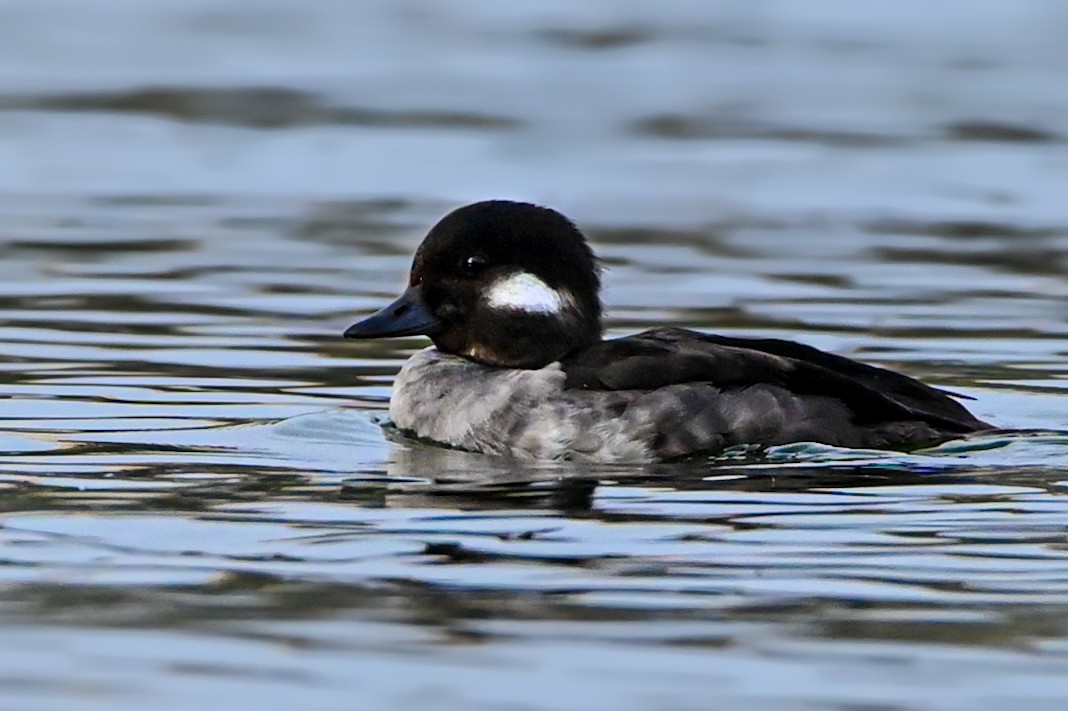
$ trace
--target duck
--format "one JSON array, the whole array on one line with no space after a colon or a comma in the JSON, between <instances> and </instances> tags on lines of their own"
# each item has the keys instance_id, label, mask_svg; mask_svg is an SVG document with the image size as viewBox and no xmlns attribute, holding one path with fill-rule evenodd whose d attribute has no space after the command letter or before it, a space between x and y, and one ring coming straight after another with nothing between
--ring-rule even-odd
<instances>
[{"instance_id":1,"label":"duck","mask_svg":"<svg viewBox=\"0 0 1068 711\"><path fill-rule=\"evenodd\" d=\"M572 221L556 210L531 203L490 199L454 209L433 226L415 252L405 292L392 303L347 328L345 339L370 339L425 336L434 344L410 356L395 378L389 406L391 424L404 435L451 448L518 459L546 461L652 462L718 454L740 444L763 448L808 441L843 448L913 451L994 427L973 415L951 394L904 375L789 340L725 336L665 325L621 338L604 339L600 266L585 236Z\"/></svg>"}]
</instances>

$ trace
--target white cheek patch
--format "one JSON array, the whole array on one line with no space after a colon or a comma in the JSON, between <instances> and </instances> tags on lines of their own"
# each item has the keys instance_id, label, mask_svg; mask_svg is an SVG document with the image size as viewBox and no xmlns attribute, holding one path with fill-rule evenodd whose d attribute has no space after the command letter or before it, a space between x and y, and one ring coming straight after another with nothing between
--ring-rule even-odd
<instances>
[{"instance_id":1,"label":"white cheek patch","mask_svg":"<svg viewBox=\"0 0 1068 711\"><path fill-rule=\"evenodd\" d=\"M497 309L515 310L532 313L554 314L560 311L564 303L564 298L561 293L551 288L535 276L526 272L520 272L494 282L487 291L486 302L489 307Z\"/></svg>"}]
</instances>

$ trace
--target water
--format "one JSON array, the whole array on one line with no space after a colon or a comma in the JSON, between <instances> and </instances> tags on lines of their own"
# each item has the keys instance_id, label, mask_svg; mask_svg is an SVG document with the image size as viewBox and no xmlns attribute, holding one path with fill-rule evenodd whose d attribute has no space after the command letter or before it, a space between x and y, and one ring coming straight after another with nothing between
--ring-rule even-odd
<instances>
[{"instance_id":1,"label":"water","mask_svg":"<svg viewBox=\"0 0 1068 711\"><path fill-rule=\"evenodd\" d=\"M610 3L322 2L23 2L0 7L0 462L0 709L258 709L905 709L1058 709L1068 703L1068 207L1068 96L1062 91L1068 11L1057 1L869 5L837 2ZM671 323L730 333L788 337L900 370L968 396L978 416L1027 433L990 435L910 455L798 445L692 463L641 467L534 467L390 440L380 428L394 372L421 340L354 344L338 338L345 326L397 293L421 233L452 205L492 196L541 200L565 210L588 230L604 260L611 334Z\"/></svg>"}]
</instances>

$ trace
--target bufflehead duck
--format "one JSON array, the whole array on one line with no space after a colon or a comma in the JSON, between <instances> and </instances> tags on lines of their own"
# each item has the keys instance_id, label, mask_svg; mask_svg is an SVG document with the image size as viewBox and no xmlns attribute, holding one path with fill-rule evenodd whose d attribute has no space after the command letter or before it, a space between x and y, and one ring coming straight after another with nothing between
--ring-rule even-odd
<instances>
[{"instance_id":1,"label":"bufflehead duck","mask_svg":"<svg viewBox=\"0 0 1068 711\"><path fill-rule=\"evenodd\" d=\"M790 341L719 336L673 327L657 328L624 338L603 341L598 262L579 229L559 212L532 204L495 200L466 205L446 215L430 231L415 254L406 292L395 302L347 329L344 336L355 339L427 335L435 345L412 355L396 377L389 410L394 426L411 435L465 450L530 459L609 461L651 461L719 451L738 444L774 445L805 441L855 448L904 449L933 444L990 427L944 393L909 377Z\"/></svg>"}]
</instances>

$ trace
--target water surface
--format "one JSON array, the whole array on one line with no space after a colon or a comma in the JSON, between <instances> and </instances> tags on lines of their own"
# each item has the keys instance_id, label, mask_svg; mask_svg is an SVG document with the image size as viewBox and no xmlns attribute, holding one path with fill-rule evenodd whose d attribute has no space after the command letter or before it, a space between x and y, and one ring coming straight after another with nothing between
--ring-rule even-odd
<instances>
[{"instance_id":1,"label":"water surface","mask_svg":"<svg viewBox=\"0 0 1068 711\"><path fill-rule=\"evenodd\" d=\"M82 5L34 0L0 9L0 326L0 709L357 708L454 709L1054 709L1068 703L1068 219L1062 192L1068 173L1068 95L1053 90L1068 68L1061 3L945 4L918 23L913 6L875 11L853 3L738 3L538 4L538 9L464 3L104 2ZM423 341L344 343L341 330L397 293L423 231L453 205L486 197L532 198L564 209L586 229L603 259L611 335L669 323L731 334L787 337L904 372L968 397L977 416L1026 433L988 435L909 455L799 445L679 464L633 467L523 465L389 439L380 427L395 370Z\"/></svg>"}]
</instances>

